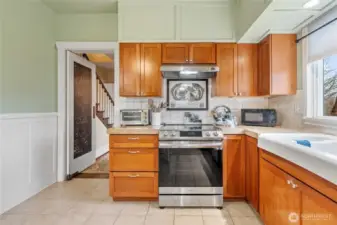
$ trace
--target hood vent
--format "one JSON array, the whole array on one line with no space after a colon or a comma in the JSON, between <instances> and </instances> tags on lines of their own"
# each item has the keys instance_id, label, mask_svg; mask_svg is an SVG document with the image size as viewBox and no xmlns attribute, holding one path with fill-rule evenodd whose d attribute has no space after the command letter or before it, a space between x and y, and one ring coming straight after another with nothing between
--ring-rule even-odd
<instances>
[{"instance_id":1,"label":"hood vent","mask_svg":"<svg viewBox=\"0 0 337 225\"><path fill-rule=\"evenodd\" d=\"M194 79L192 80L199 79L206 79L211 78L216 76L216 72L220 71L219 70L219 67L215 65L211 64L207 65L162 65L160 69L162 73L164 78L171 79Z\"/></svg>"}]
</instances>

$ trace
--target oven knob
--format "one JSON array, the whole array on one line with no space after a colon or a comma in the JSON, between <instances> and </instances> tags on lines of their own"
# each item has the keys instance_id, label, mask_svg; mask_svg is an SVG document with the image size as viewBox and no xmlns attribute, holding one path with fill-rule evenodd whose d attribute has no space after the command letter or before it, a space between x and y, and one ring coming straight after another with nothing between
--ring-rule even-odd
<instances>
[{"instance_id":1,"label":"oven knob","mask_svg":"<svg viewBox=\"0 0 337 225\"><path fill-rule=\"evenodd\" d=\"M206 136L210 136L210 132L206 132L206 134L205 132Z\"/></svg>"},{"instance_id":2,"label":"oven knob","mask_svg":"<svg viewBox=\"0 0 337 225\"><path fill-rule=\"evenodd\" d=\"M218 136L218 132L214 131L216 132L213 132L214 137L215 136Z\"/></svg>"},{"instance_id":3,"label":"oven knob","mask_svg":"<svg viewBox=\"0 0 337 225\"><path fill-rule=\"evenodd\" d=\"M175 137L173 136L176 136L176 134L177 133L173 132L172 131L171 136Z\"/></svg>"},{"instance_id":4,"label":"oven knob","mask_svg":"<svg viewBox=\"0 0 337 225\"><path fill-rule=\"evenodd\" d=\"M164 136L168 136L168 132L166 130L164 133Z\"/></svg>"}]
</instances>

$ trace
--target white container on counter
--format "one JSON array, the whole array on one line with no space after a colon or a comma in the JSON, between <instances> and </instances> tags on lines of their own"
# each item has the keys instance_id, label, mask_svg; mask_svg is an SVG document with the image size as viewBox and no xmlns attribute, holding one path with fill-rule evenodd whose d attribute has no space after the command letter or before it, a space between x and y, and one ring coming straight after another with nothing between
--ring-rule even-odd
<instances>
[{"instance_id":1,"label":"white container on counter","mask_svg":"<svg viewBox=\"0 0 337 225\"><path fill-rule=\"evenodd\" d=\"M161 112L152 112L152 126L160 126L161 124Z\"/></svg>"}]
</instances>

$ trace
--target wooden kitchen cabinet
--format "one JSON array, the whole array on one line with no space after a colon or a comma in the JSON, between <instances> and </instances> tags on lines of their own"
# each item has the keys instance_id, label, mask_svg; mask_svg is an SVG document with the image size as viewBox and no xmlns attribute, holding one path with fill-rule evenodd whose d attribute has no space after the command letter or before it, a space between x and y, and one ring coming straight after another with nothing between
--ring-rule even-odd
<instances>
[{"instance_id":1,"label":"wooden kitchen cabinet","mask_svg":"<svg viewBox=\"0 0 337 225\"><path fill-rule=\"evenodd\" d=\"M216 60L220 71L218 72L216 77L212 79L213 84L212 87L212 96L223 96L227 97L240 96L257 96L257 85L258 53L258 49L256 44L245 44L226 43L222 44L216 44Z\"/></svg>"},{"instance_id":2,"label":"wooden kitchen cabinet","mask_svg":"<svg viewBox=\"0 0 337 225\"><path fill-rule=\"evenodd\" d=\"M300 216L301 194L297 190L292 188L288 182L298 183L298 181L270 163L264 160L261 160L260 165L260 214L263 221L266 225L286 225L290 224L290 223L289 218L290 213L295 213ZM298 221L291 224L299 225L301 221Z\"/></svg>"},{"instance_id":3,"label":"wooden kitchen cabinet","mask_svg":"<svg viewBox=\"0 0 337 225\"><path fill-rule=\"evenodd\" d=\"M245 174L246 180L246 196L247 202L251 204L256 211L259 211L259 151L257 145L257 139L248 136L247 135L245 139L246 143L245 145L246 153L246 176Z\"/></svg>"},{"instance_id":4,"label":"wooden kitchen cabinet","mask_svg":"<svg viewBox=\"0 0 337 225\"><path fill-rule=\"evenodd\" d=\"M158 162L159 158L158 151L158 134L117 134L115 135L110 135L109 140L109 160L110 182L110 194L114 200L123 200L154 199L158 198L158 173L159 167Z\"/></svg>"},{"instance_id":5,"label":"wooden kitchen cabinet","mask_svg":"<svg viewBox=\"0 0 337 225\"><path fill-rule=\"evenodd\" d=\"M225 96L229 97L232 96L236 96L237 78L236 80L237 74L237 44L233 43L226 43L222 44L216 44L216 63L220 70L217 74L215 78L212 79L212 96Z\"/></svg>"},{"instance_id":6,"label":"wooden kitchen cabinet","mask_svg":"<svg viewBox=\"0 0 337 225\"><path fill-rule=\"evenodd\" d=\"M296 38L296 34L272 34L269 35L259 43L259 59L258 82L258 95L262 96L279 95L291 95L296 94L297 84L297 61Z\"/></svg>"},{"instance_id":7,"label":"wooden kitchen cabinet","mask_svg":"<svg viewBox=\"0 0 337 225\"><path fill-rule=\"evenodd\" d=\"M167 43L162 45L162 63L173 64L184 64L189 62L189 44L181 43Z\"/></svg>"},{"instance_id":8,"label":"wooden kitchen cabinet","mask_svg":"<svg viewBox=\"0 0 337 225\"><path fill-rule=\"evenodd\" d=\"M279 157L261 150L260 155L260 215L265 225L272 225L276 224L281 225L295 224L308 225L332 225L337 224L337 205L336 201L337 191L337 186L298 166Z\"/></svg>"},{"instance_id":9,"label":"wooden kitchen cabinet","mask_svg":"<svg viewBox=\"0 0 337 225\"><path fill-rule=\"evenodd\" d=\"M110 152L110 159L109 157L110 169L113 171L158 171L158 149L141 149L134 148L136 149L111 149Z\"/></svg>"},{"instance_id":10,"label":"wooden kitchen cabinet","mask_svg":"<svg viewBox=\"0 0 337 225\"><path fill-rule=\"evenodd\" d=\"M194 43L190 44L186 43L167 43L162 45L163 50L162 53L162 63L171 64L185 64L189 63L200 64L214 64L216 60L215 59L216 54L215 53L215 43Z\"/></svg>"},{"instance_id":11,"label":"wooden kitchen cabinet","mask_svg":"<svg viewBox=\"0 0 337 225\"><path fill-rule=\"evenodd\" d=\"M126 97L158 97L162 96L162 76L160 71L161 61L161 44L156 44L146 43L142 44L136 43L120 43L120 95Z\"/></svg>"},{"instance_id":12,"label":"wooden kitchen cabinet","mask_svg":"<svg viewBox=\"0 0 337 225\"><path fill-rule=\"evenodd\" d=\"M152 172L110 172L110 193L114 198L118 200L129 199L137 200L138 199L153 199L158 197L158 173Z\"/></svg>"},{"instance_id":13,"label":"wooden kitchen cabinet","mask_svg":"<svg viewBox=\"0 0 337 225\"><path fill-rule=\"evenodd\" d=\"M137 96L141 95L140 85L141 77L141 71L140 66L141 68L140 51L140 44L132 44L124 43L120 45L120 95L128 97Z\"/></svg>"},{"instance_id":14,"label":"wooden kitchen cabinet","mask_svg":"<svg viewBox=\"0 0 337 225\"><path fill-rule=\"evenodd\" d=\"M237 44L237 67L238 65L237 72L237 78L234 79L238 80L233 84L237 83L237 89L233 91L239 96L257 96L258 61L258 44Z\"/></svg>"},{"instance_id":15,"label":"wooden kitchen cabinet","mask_svg":"<svg viewBox=\"0 0 337 225\"><path fill-rule=\"evenodd\" d=\"M214 43L192 43L194 44L190 44L189 55L189 61L190 63L205 64L212 64L216 63L216 52L215 54L216 48Z\"/></svg>"},{"instance_id":16,"label":"wooden kitchen cabinet","mask_svg":"<svg viewBox=\"0 0 337 225\"><path fill-rule=\"evenodd\" d=\"M245 157L245 140L243 135L228 135L230 136L225 136L223 148L223 178L224 194L224 198L245 198L245 162L246 164Z\"/></svg>"}]
</instances>

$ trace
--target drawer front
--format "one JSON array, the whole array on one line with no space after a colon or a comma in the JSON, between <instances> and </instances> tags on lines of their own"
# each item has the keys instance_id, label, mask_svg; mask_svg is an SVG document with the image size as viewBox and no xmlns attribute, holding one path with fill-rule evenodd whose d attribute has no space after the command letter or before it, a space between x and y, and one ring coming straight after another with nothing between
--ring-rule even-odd
<instances>
[{"instance_id":1,"label":"drawer front","mask_svg":"<svg viewBox=\"0 0 337 225\"><path fill-rule=\"evenodd\" d=\"M158 135L110 135L110 148L157 148L158 146Z\"/></svg>"},{"instance_id":2,"label":"drawer front","mask_svg":"<svg viewBox=\"0 0 337 225\"><path fill-rule=\"evenodd\" d=\"M113 198L154 198L158 198L158 173L154 172L110 172L110 193Z\"/></svg>"},{"instance_id":3,"label":"drawer front","mask_svg":"<svg viewBox=\"0 0 337 225\"><path fill-rule=\"evenodd\" d=\"M110 171L158 171L158 149L138 149L110 149Z\"/></svg>"}]
</instances>

